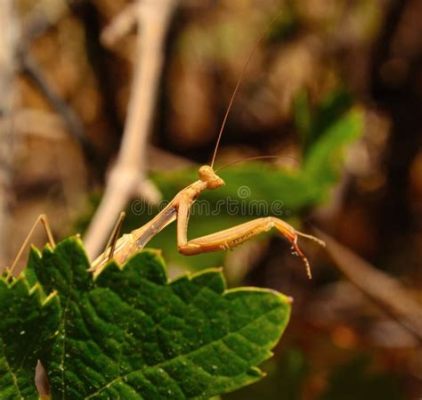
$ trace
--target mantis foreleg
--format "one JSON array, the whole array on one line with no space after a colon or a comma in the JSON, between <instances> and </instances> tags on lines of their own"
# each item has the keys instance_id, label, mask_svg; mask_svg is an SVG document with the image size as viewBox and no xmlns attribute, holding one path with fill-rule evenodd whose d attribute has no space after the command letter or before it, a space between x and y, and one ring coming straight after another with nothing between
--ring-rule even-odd
<instances>
[{"instance_id":1,"label":"mantis foreleg","mask_svg":"<svg viewBox=\"0 0 422 400\"><path fill-rule=\"evenodd\" d=\"M266 232L274 228L284 237L289 241L295 254L301 257L305 264L308 276L311 277L311 272L308 260L299 247L297 242L300 235L316 241L320 244L324 243L313 236L303 234L297 231L291 226L282 220L274 217L258 218L248 222L214 233L190 240L187 240L187 231L189 216L189 203L181 203L178 208L177 229L177 235L178 249L182 254L189 255L194 255L199 253L230 249L261 233Z\"/></svg>"}]
</instances>

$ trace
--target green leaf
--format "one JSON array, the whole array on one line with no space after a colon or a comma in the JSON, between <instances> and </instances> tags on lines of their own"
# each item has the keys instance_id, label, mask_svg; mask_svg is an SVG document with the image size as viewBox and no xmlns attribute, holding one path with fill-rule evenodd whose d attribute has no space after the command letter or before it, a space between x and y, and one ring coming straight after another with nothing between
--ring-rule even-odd
<instances>
[{"instance_id":1,"label":"green leaf","mask_svg":"<svg viewBox=\"0 0 422 400\"><path fill-rule=\"evenodd\" d=\"M307 155L312 148L313 144L321 137L327 134L331 126L343 119L352 106L352 97L346 90L339 88L326 95L313 109L310 103L307 92L304 90L297 95L293 104L294 117L297 130L301 137L303 154Z\"/></svg>"},{"instance_id":2,"label":"green leaf","mask_svg":"<svg viewBox=\"0 0 422 400\"><path fill-rule=\"evenodd\" d=\"M79 239L71 238L62 242L53 250L46 248L42 254L32 253L30 267L46 290L57 290L63 310L59 330L51 352L41 360L48 372L53 399L142 399L146 400L173 399L204 399L233 390L260 379L263 373L256 366L271 356L271 350L278 341L287 324L290 313L290 299L274 291L252 288L226 290L221 270L209 270L169 282L161 259L155 251L144 251L136 255L122 268L112 263L93 282L87 270L89 265Z\"/></svg>"},{"instance_id":3,"label":"green leaf","mask_svg":"<svg viewBox=\"0 0 422 400\"><path fill-rule=\"evenodd\" d=\"M325 196L329 188L337 181L343 157L344 147L358 137L362 131L363 125L363 115L361 111L357 109L352 109L328 129L327 132L314 143L305 160L303 168L303 173L309 183L309 187L313 188L315 192L315 200L321 200L321 196Z\"/></svg>"},{"instance_id":4,"label":"green leaf","mask_svg":"<svg viewBox=\"0 0 422 400\"><path fill-rule=\"evenodd\" d=\"M0 399L5 400L38 399L38 395L34 384L36 361L42 358L49 349L56 334L60 316L60 310L58 298L54 293L47 298L38 284L31 285L26 277L22 274L19 278L10 280L5 276L0 277Z\"/></svg>"}]
</instances>

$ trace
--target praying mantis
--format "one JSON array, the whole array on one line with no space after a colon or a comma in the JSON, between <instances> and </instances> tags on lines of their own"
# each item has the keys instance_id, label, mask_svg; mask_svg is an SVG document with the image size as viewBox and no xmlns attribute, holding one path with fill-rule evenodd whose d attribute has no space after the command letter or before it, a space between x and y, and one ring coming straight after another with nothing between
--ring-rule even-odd
<instances>
[{"instance_id":1,"label":"praying mantis","mask_svg":"<svg viewBox=\"0 0 422 400\"><path fill-rule=\"evenodd\" d=\"M311 278L311 268L308 260L298 245L298 238L303 237L311 239L324 247L324 242L313 236L295 230L291 225L280 219L272 216L254 219L250 221L227 229L194 239L188 240L187 235L189 216L189 211L195 201L203 191L216 189L224 185L223 179L218 176L211 165L203 165L198 170L199 179L177 193L170 203L149 222L118 239L114 246L108 247L105 252L96 258L91 267L94 276L98 275L112 257L117 263L122 264L135 252L141 249L157 234L169 224L177 220L177 243L178 251L185 255L194 255L208 252L231 249L259 234L275 228L278 232L290 242L293 252L301 257L306 267L308 277Z\"/></svg>"}]
</instances>

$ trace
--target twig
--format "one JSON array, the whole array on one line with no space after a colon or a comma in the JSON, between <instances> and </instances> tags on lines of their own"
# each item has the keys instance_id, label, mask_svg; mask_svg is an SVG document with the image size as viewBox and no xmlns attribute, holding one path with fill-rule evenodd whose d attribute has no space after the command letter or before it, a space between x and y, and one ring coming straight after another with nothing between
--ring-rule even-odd
<instances>
[{"instance_id":1,"label":"twig","mask_svg":"<svg viewBox=\"0 0 422 400\"><path fill-rule=\"evenodd\" d=\"M147 140L156 99L157 90L163 62L163 47L165 36L171 15L177 4L177 0L145 0L137 2L137 10L138 26L142 29L142 33L138 35L138 44L137 55L134 68L134 75L122 143L116 163L110 172L102 201L86 233L85 244L89 256L93 257L99 253L119 213L131 197L140 195L150 202L158 202L160 196L158 191L155 187L145 176L145 161Z\"/></svg>"},{"instance_id":2,"label":"twig","mask_svg":"<svg viewBox=\"0 0 422 400\"><path fill-rule=\"evenodd\" d=\"M108 47L112 47L121 38L130 32L132 28L136 25L137 19L137 2L128 5L110 22L102 32L101 37L101 41L104 45Z\"/></svg>"},{"instance_id":3,"label":"twig","mask_svg":"<svg viewBox=\"0 0 422 400\"><path fill-rule=\"evenodd\" d=\"M327 234L317 231L319 237L325 241L327 246L327 251L338 269L345 274L347 278L384 310L417 338L422 342L422 308L419 303L409 296L408 291L401 283L391 276L379 270L364 260L347 248L340 244Z\"/></svg>"},{"instance_id":4,"label":"twig","mask_svg":"<svg viewBox=\"0 0 422 400\"><path fill-rule=\"evenodd\" d=\"M0 132L0 162L1 160L0 172L0 266L6 264L7 249L7 232L9 216L8 215L8 202L9 190L11 182L12 166L12 145L13 125L10 117L13 113L17 101L17 97L15 81L16 63L15 54L18 37L18 22L15 16L13 4L15 0L4 0L0 2L0 25L2 29L0 36L0 117L4 123Z\"/></svg>"}]
</instances>

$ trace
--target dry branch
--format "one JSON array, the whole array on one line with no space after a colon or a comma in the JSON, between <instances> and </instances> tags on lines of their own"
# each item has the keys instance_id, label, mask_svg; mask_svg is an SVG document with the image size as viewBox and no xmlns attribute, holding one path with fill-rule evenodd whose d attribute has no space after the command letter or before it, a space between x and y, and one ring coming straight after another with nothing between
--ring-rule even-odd
<instances>
[{"instance_id":1,"label":"dry branch","mask_svg":"<svg viewBox=\"0 0 422 400\"><path fill-rule=\"evenodd\" d=\"M318 231L318 236L326 242L327 250L335 265L346 277L364 293L417 338L422 342L422 306L409 295L409 291L397 280L393 277L379 270L364 260L347 248L340 244L328 235Z\"/></svg>"},{"instance_id":2,"label":"dry branch","mask_svg":"<svg viewBox=\"0 0 422 400\"><path fill-rule=\"evenodd\" d=\"M157 202L160 196L156 188L145 176L145 161L147 140L156 100L157 89L162 68L163 56L163 48L165 36L172 12L177 4L177 0L137 1L137 17L139 30L137 54L134 69L134 75L122 143L117 160L108 177L105 192L101 203L86 233L85 244L89 256L93 257L99 253L106 240L119 213L126 205L130 198L140 195L149 202Z\"/></svg>"}]
</instances>

